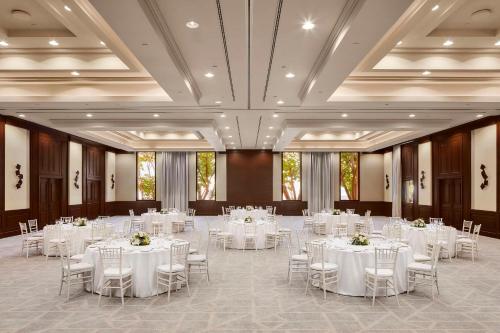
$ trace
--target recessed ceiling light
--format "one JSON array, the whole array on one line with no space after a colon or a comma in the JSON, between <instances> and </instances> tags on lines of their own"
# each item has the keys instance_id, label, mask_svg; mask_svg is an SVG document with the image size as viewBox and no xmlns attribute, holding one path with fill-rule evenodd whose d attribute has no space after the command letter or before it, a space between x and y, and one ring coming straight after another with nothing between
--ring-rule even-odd
<instances>
[{"instance_id":1,"label":"recessed ceiling light","mask_svg":"<svg viewBox=\"0 0 500 333\"><path fill-rule=\"evenodd\" d=\"M454 44L455 43L451 40L446 40L443 44L443 46L450 46Z\"/></svg>"},{"instance_id":2,"label":"recessed ceiling light","mask_svg":"<svg viewBox=\"0 0 500 333\"><path fill-rule=\"evenodd\" d=\"M277 114L273 114L273 118L277 118L280 116Z\"/></svg>"},{"instance_id":3,"label":"recessed ceiling light","mask_svg":"<svg viewBox=\"0 0 500 333\"><path fill-rule=\"evenodd\" d=\"M315 26L315 25L312 21L308 20L307 20L303 23L302 28L302 29L306 30L310 30L314 28Z\"/></svg>"},{"instance_id":4,"label":"recessed ceiling light","mask_svg":"<svg viewBox=\"0 0 500 333\"><path fill-rule=\"evenodd\" d=\"M234 136L230 135L229 134L228 138L232 138Z\"/></svg>"},{"instance_id":5,"label":"recessed ceiling light","mask_svg":"<svg viewBox=\"0 0 500 333\"><path fill-rule=\"evenodd\" d=\"M398 46L402 45L403 42L402 41L398 41L397 43L397 47Z\"/></svg>"},{"instance_id":6,"label":"recessed ceiling light","mask_svg":"<svg viewBox=\"0 0 500 333\"><path fill-rule=\"evenodd\" d=\"M72 71L71 74L73 76L78 76L81 74L77 71Z\"/></svg>"},{"instance_id":7,"label":"recessed ceiling light","mask_svg":"<svg viewBox=\"0 0 500 333\"><path fill-rule=\"evenodd\" d=\"M191 29L196 29L200 26L199 25L197 22L193 21L188 21L187 23L186 21L186 26Z\"/></svg>"},{"instance_id":8,"label":"recessed ceiling light","mask_svg":"<svg viewBox=\"0 0 500 333\"><path fill-rule=\"evenodd\" d=\"M500 46L500 40L499 40L493 45L497 46ZM0 41L0 43L1 43L1 42Z\"/></svg>"},{"instance_id":9,"label":"recessed ceiling light","mask_svg":"<svg viewBox=\"0 0 500 333\"><path fill-rule=\"evenodd\" d=\"M153 114L153 117L157 118L161 116L158 114Z\"/></svg>"},{"instance_id":10,"label":"recessed ceiling light","mask_svg":"<svg viewBox=\"0 0 500 333\"><path fill-rule=\"evenodd\" d=\"M7 42L3 40L1 40L0 43L1 46L5 46L5 47L9 45L8 42Z\"/></svg>"},{"instance_id":11,"label":"recessed ceiling light","mask_svg":"<svg viewBox=\"0 0 500 333\"><path fill-rule=\"evenodd\" d=\"M348 114L345 113L340 116L344 118L348 117Z\"/></svg>"},{"instance_id":12,"label":"recessed ceiling light","mask_svg":"<svg viewBox=\"0 0 500 333\"><path fill-rule=\"evenodd\" d=\"M409 114L410 119L411 118L413 118L417 115L413 114Z\"/></svg>"},{"instance_id":13,"label":"recessed ceiling light","mask_svg":"<svg viewBox=\"0 0 500 333\"><path fill-rule=\"evenodd\" d=\"M215 104L222 104L222 101L215 101Z\"/></svg>"},{"instance_id":14,"label":"recessed ceiling light","mask_svg":"<svg viewBox=\"0 0 500 333\"><path fill-rule=\"evenodd\" d=\"M231 145L234 145L234 142L230 142Z\"/></svg>"},{"instance_id":15,"label":"recessed ceiling light","mask_svg":"<svg viewBox=\"0 0 500 333\"><path fill-rule=\"evenodd\" d=\"M60 44L55 40L50 40L48 43L52 46L57 46Z\"/></svg>"},{"instance_id":16,"label":"recessed ceiling light","mask_svg":"<svg viewBox=\"0 0 500 333\"><path fill-rule=\"evenodd\" d=\"M270 135L266 135L266 138L270 138Z\"/></svg>"},{"instance_id":17,"label":"recessed ceiling light","mask_svg":"<svg viewBox=\"0 0 500 333\"><path fill-rule=\"evenodd\" d=\"M484 117L484 114L477 114L476 116L477 118L481 118Z\"/></svg>"},{"instance_id":18,"label":"recessed ceiling light","mask_svg":"<svg viewBox=\"0 0 500 333\"><path fill-rule=\"evenodd\" d=\"M431 74L431 72L427 70L423 72L422 71L422 75L427 76Z\"/></svg>"},{"instance_id":19,"label":"recessed ceiling light","mask_svg":"<svg viewBox=\"0 0 500 333\"><path fill-rule=\"evenodd\" d=\"M209 78L213 78L214 76L214 74L210 72L207 72L205 75L205 77Z\"/></svg>"},{"instance_id":20,"label":"recessed ceiling light","mask_svg":"<svg viewBox=\"0 0 500 333\"><path fill-rule=\"evenodd\" d=\"M23 118L25 118L25 114L19 114L18 117Z\"/></svg>"},{"instance_id":21,"label":"recessed ceiling light","mask_svg":"<svg viewBox=\"0 0 500 333\"><path fill-rule=\"evenodd\" d=\"M86 117L90 118L94 116L90 113L88 113L87 112Z\"/></svg>"},{"instance_id":22,"label":"recessed ceiling light","mask_svg":"<svg viewBox=\"0 0 500 333\"><path fill-rule=\"evenodd\" d=\"M65 4L64 8L66 11L71 12L72 11L70 7L66 5Z\"/></svg>"},{"instance_id":23,"label":"recessed ceiling light","mask_svg":"<svg viewBox=\"0 0 500 333\"><path fill-rule=\"evenodd\" d=\"M221 118L225 118L227 116L225 114L221 114L220 116Z\"/></svg>"},{"instance_id":24,"label":"recessed ceiling light","mask_svg":"<svg viewBox=\"0 0 500 333\"><path fill-rule=\"evenodd\" d=\"M288 78L294 78L295 76L295 74L290 72L285 75L287 79Z\"/></svg>"},{"instance_id":25,"label":"recessed ceiling light","mask_svg":"<svg viewBox=\"0 0 500 333\"><path fill-rule=\"evenodd\" d=\"M229 126L225 126L225 129L228 130L231 128Z\"/></svg>"},{"instance_id":26,"label":"recessed ceiling light","mask_svg":"<svg viewBox=\"0 0 500 333\"><path fill-rule=\"evenodd\" d=\"M285 103L284 102L283 100L279 100L278 99L277 104L281 105Z\"/></svg>"},{"instance_id":27,"label":"recessed ceiling light","mask_svg":"<svg viewBox=\"0 0 500 333\"><path fill-rule=\"evenodd\" d=\"M268 129L271 130L275 128L273 126L269 126Z\"/></svg>"},{"instance_id":28,"label":"recessed ceiling light","mask_svg":"<svg viewBox=\"0 0 500 333\"><path fill-rule=\"evenodd\" d=\"M264 141L263 144L266 145L267 143L267 141Z\"/></svg>"},{"instance_id":29,"label":"recessed ceiling light","mask_svg":"<svg viewBox=\"0 0 500 333\"><path fill-rule=\"evenodd\" d=\"M105 46L106 46L106 43L104 41L100 41L100 45Z\"/></svg>"},{"instance_id":30,"label":"recessed ceiling light","mask_svg":"<svg viewBox=\"0 0 500 333\"><path fill-rule=\"evenodd\" d=\"M431 10L434 11L438 10L440 6L439 5L435 5L434 8L433 6Z\"/></svg>"}]
</instances>

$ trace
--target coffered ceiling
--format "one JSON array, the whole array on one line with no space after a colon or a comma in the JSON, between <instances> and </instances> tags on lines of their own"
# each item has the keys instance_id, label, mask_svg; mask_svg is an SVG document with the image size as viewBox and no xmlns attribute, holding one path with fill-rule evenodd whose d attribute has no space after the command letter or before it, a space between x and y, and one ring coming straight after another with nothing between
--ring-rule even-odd
<instances>
[{"instance_id":1,"label":"coffered ceiling","mask_svg":"<svg viewBox=\"0 0 500 333\"><path fill-rule=\"evenodd\" d=\"M324 151L352 150L371 151L486 116L499 114L500 78L500 0L307 0L6 0L0 2L0 112L32 121L127 150L199 150L258 149Z\"/></svg>"}]
</instances>

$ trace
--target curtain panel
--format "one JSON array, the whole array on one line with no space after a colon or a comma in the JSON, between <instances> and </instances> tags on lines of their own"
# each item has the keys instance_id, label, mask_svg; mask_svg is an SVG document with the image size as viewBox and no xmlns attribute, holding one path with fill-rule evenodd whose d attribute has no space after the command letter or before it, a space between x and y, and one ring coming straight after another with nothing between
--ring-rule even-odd
<instances>
[{"instance_id":1,"label":"curtain panel","mask_svg":"<svg viewBox=\"0 0 500 333\"><path fill-rule=\"evenodd\" d=\"M160 155L160 172L158 182L160 186L160 195L162 208L175 208L181 211L186 211L188 207L188 153L184 152L162 152Z\"/></svg>"},{"instance_id":2,"label":"curtain panel","mask_svg":"<svg viewBox=\"0 0 500 333\"><path fill-rule=\"evenodd\" d=\"M333 153L321 152L311 152L313 153L303 154L303 164L304 162L304 158L309 160L305 161L307 177L307 195L308 207L311 212L318 212L324 209L333 209L333 192L334 186L333 171L334 157Z\"/></svg>"},{"instance_id":3,"label":"curtain panel","mask_svg":"<svg viewBox=\"0 0 500 333\"><path fill-rule=\"evenodd\" d=\"M400 145L396 145L398 146L393 147L392 170L392 217L401 217L402 211L402 206L401 208L402 201L401 194L402 196L401 190L402 186L401 153L401 149Z\"/></svg>"}]
</instances>

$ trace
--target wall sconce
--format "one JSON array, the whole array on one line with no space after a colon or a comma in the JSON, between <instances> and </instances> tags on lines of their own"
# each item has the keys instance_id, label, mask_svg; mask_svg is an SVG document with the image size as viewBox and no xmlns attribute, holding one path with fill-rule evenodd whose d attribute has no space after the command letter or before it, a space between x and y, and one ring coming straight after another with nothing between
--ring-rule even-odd
<instances>
[{"instance_id":1,"label":"wall sconce","mask_svg":"<svg viewBox=\"0 0 500 333\"><path fill-rule=\"evenodd\" d=\"M420 185L421 189L424 189L425 188L424 184L425 176L425 171L423 170L421 170Z\"/></svg>"},{"instance_id":2,"label":"wall sconce","mask_svg":"<svg viewBox=\"0 0 500 333\"><path fill-rule=\"evenodd\" d=\"M389 189L390 186L389 179L388 175L386 173L385 178L386 183L385 188L386 190Z\"/></svg>"},{"instance_id":3,"label":"wall sconce","mask_svg":"<svg viewBox=\"0 0 500 333\"><path fill-rule=\"evenodd\" d=\"M481 164L480 168L481 170L481 177L483 178L483 182L481 183L480 187L483 191L488 185L488 178L489 178L485 171L486 167L484 164Z\"/></svg>"},{"instance_id":4,"label":"wall sconce","mask_svg":"<svg viewBox=\"0 0 500 333\"><path fill-rule=\"evenodd\" d=\"M15 174L18 179L18 181L16 185L16 188L19 189L22 187L23 181L23 174L21 172L21 166L20 164L16 164L15 169Z\"/></svg>"},{"instance_id":5,"label":"wall sconce","mask_svg":"<svg viewBox=\"0 0 500 333\"><path fill-rule=\"evenodd\" d=\"M75 174L74 182L73 184L76 189L79 189L79 183L78 185L79 176L80 172L77 170Z\"/></svg>"},{"instance_id":6,"label":"wall sconce","mask_svg":"<svg viewBox=\"0 0 500 333\"><path fill-rule=\"evenodd\" d=\"M114 189L115 185L115 183L114 174L111 174L111 189Z\"/></svg>"}]
</instances>

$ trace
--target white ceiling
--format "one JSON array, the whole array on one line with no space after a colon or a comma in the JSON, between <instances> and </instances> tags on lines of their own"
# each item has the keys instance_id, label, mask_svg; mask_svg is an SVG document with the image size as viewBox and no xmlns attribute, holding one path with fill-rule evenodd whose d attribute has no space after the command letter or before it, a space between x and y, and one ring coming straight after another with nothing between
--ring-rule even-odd
<instances>
[{"instance_id":1,"label":"white ceiling","mask_svg":"<svg viewBox=\"0 0 500 333\"><path fill-rule=\"evenodd\" d=\"M197 150L258 149L324 151L352 150L371 151L490 115L500 114L500 46L494 46L500 39L500 2L493 0L387 0L383 1L339 0L30 0L15 1L0 1L0 39L10 44L0 47L0 113L17 116L126 150ZM301 28L307 19L315 25L310 31ZM189 29L185 24L190 21L198 22L199 28ZM13 10L22 10L30 15L13 15ZM47 44L53 38L59 42L58 47ZM454 41L452 46L442 45L448 39Z\"/></svg>"}]
</instances>

